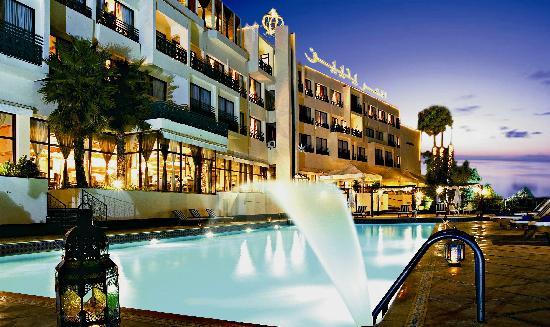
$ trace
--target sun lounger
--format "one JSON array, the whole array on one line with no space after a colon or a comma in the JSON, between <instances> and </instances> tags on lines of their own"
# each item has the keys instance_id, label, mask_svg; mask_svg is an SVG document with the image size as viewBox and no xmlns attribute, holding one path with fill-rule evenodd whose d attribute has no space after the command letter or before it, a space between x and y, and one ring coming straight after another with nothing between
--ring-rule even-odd
<instances>
[{"instance_id":1,"label":"sun lounger","mask_svg":"<svg viewBox=\"0 0 550 327\"><path fill-rule=\"evenodd\" d=\"M440 204L436 204L436 212L435 210L436 218L440 213L447 214L447 211L445 203L438 203Z\"/></svg>"},{"instance_id":2,"label":"sun lounger","mask_svg":"<svg viewBox=\"0 0 550 327\"><path fill-rule=\"evenodd\" d=\"M186 215L180 210L173 210L174 215L181 221L179 222L197 222L201 223L202 222L206 222L208 219L201 217L197 218L193 217L189 217Z\"/></svg>"},{"instance_id":3,"label":"sun lounger","mask_svg":"<svg viewBox=\"0 0 550 327\"><path fill-rule=\"evenodd\" d=\"M221 217L217 216L214 210L207 208L205 209L208 214L208 216L210 219L221 220L230 220L234 218L232 217Z\"/></svg>"},{"instance_id":4,"label":"sun lounger","mask_svg":"<svg viewBox=\"0 0 550 327\"><path fill-rule=\"evenodd\" d=\"M530 214L535 215L541 212L541 211L548 210L546 209L550 208L550 199L547 199L538 204L533 211L524 213L517 213L514 215L518 216L522 216L526 214Z\"/></svg>"},{"instance_id":5,"label":"sun lounger","mask_svg":"<svg viewBox=\"0 0 550 327\"><path fill-rule=\"evenodd\" d=\"M196 209L189 209L189 212L193 218L198 219L205 219L209 217L207 217L201 216L200 212Z\"/></svg>"},{"instance_id":6,"label":"sun lounger","mask_svg":"<svg viewBox=\"0 0 550 327\"><path fill-rule=\"evenodd\" d=\"M352 212L352 216L357 217L362 217L368 215L367 206L358 206L356 211L353 214Z\"/></svg>"}]
</instances>

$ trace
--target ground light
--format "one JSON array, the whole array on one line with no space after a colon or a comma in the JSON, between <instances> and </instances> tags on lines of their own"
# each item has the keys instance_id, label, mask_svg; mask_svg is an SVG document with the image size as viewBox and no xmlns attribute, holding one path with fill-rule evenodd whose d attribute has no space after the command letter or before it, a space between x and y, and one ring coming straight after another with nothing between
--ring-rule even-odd
<instances>
[{"instance_id":1,"label":"ground light","mask_svg":"<svg viewBox=\"0 0 550 327\"><path fill-rule=\"evenodd\" d=\"M100 228L93 225L91 210L84 210L80 214L77 226L72 228L65 236L65 253L61 261L56 268L56 307L58 319L58 326L119 326L120 320L118 269L116 265L109 257L107 237Z\"/></svg>"}]
</instances>

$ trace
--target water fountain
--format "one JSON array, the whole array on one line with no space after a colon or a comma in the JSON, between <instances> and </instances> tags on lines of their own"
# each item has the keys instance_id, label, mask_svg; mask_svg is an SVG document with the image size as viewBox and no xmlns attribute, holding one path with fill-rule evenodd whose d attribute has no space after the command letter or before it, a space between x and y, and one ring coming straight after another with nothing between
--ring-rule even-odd
<instances>
[{"instance_id":1,"label":"water fountain","mask_svg":"<svg viewBox=\"0 0 550 327\"><path fill-rule=\"evenodd\" d=\"M372 325L371 308L364 261L354 223L342 191L332 184L309 183L297 182L293 183L273 182L255 184L253 188L262 190L271 197L280 208L287 213L305 238L338 291L357 325L361 326Z\"/></svg>"}]
</instances>

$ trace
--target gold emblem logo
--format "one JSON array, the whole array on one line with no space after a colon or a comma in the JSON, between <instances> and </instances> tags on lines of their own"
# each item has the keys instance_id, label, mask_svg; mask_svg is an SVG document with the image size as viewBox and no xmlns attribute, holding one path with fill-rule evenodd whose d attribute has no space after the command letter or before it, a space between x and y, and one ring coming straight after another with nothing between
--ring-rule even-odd
<instances>
[{"instance_id":1,"label":"gold emblem logo","mask_svg":"<svg viewBox=\"0 0 550 327\"><path fill-rule=\"evenodd\" d=\"M262 23L262 25L265 30L267 35L273 36L277 27L282 26L284 26L284 22L283 18L279 15L276 9L272 8L267 14L263 16Z\"/></svg>"}]
</instances>

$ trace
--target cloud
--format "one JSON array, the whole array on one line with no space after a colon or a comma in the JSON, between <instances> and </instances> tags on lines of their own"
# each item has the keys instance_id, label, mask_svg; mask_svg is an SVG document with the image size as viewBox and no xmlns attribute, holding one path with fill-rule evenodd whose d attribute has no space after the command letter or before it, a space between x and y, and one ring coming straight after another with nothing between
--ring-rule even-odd
<instances>
[{"instance_id":1,"label":"cloud","mask_svg":"<svg viewBox=\"0 0 550 327\"><path fill-rule=\"evenodd\" d=\"M501 130L505 131L503 130L509 130L509 127L506 126L501 126L500 129Z\"/></svg>"},{"instance_id":2,"label":"cloud","mask_svg":"<svg viewBox=\"0 0 550 327\"><path fill-rule=\"evenodd\" d=\"M545 80L550 79L550 70L539 70L529 76L530 79L537 80Z\"/></svg>"},{"instance_id":3,"label":"cloud","mask_svg":"<svg viewBox=\"0 0 550 327\"><path fill-rule=\"evenodd\" d=\"M535 132L530 133L533 135L540 135L543 133L539 131L535 131Z\"/></svg>"},{"instance_id":4,"label":"cloud","mask_svg":"<svg viewBox=\"0 0 550 327\"><path fill-rule=\"evenodd\" d=\"M478 105L472 105L463 107L455 108L453 109L458 113L471 113L479 109L481 107Z\"/></svg>"},{"instance_id":5,"label":"cloud","mask_svg":"<svg viewBox=\"0 0 550 327\"><path fill-rule=\"evenodd\" d=\"M474 94L465 94L467 95L463 95L456 98L458 100L469 100L474 98L477 96Z\"/></svg>"},{"instance_id":6,"label":"cloud","mask_svg":"<svg viewBox=\"0 0 550 327\"><path fill-rule=\"evenodd\" d=\"M467 132L470 132L475 131L473 129L466 125L462 125L458 127L460 128L458 129L461 129Z\"/></svg>"},{"instance_id":7,"label":"cloud","mask_svg":"<svg viewBox=\"0 0 550 327\"><path fill-rule=\"evenodd\" d=\"M530 75L529 74L529 79L537 81L539 81L543 84L546 85L550 85L550 70L539 70L534 73Z\"/></svg>"},{"instance_id":8,"label":"cloud","mask_svg":"<svg viewBox=\"0 0 550 327\"><path fill-rule=\"evenodd\" d=\"M536 113L533 115L542 116L550 116L550 111L546 111L548 112Z\"/></svg>"},{"instance_id":9,"label":"cloud","mask_svg":"<svg viewBox=\"0 0 550 327\"><path fill-rule=\"evenodd\" d=\"M509 130L503 133L506 138L525 138L529 137L529 132L527 131L521 131L514 129L513 130Z\"/></svg>"}]
</instances>

